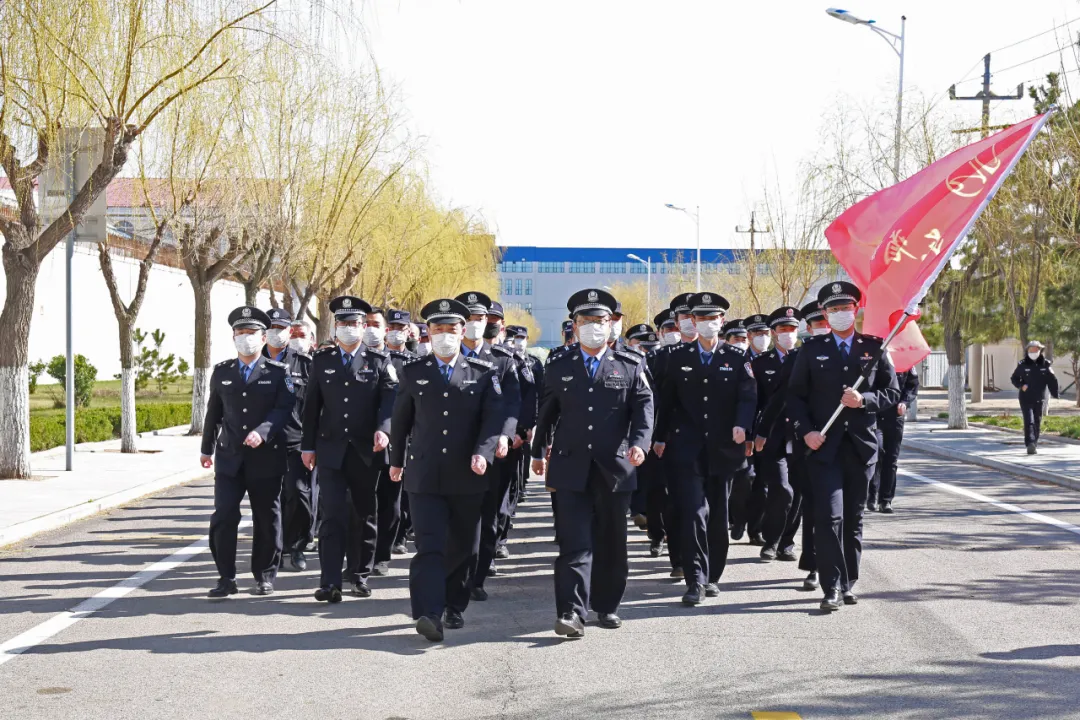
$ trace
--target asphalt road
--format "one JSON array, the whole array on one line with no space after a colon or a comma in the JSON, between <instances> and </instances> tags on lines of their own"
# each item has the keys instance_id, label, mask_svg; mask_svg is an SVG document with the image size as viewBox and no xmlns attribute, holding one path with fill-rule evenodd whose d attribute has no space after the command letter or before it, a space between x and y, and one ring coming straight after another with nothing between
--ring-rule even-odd
<instances>
[{"instance_id":1,"label":"asphalt road","mask_svg":"<svg viewBox=\"0 0 1080 720\"><path fill-rule=\"evenodd\" d=\"M405 561L397 560L390 577L373 579L374 597L327 607L310 599L318 574L284 574L271 598L246 596L251 576L241 578L242 595L214 603L203 598L216 577L208 553L196 546L165 565L153 565L200 541L208 525L212 487L205 483L180 488L0 552L0 645L17 637L34 644L19 655L0 655L0 718L354 717L359 718L748 718L755 712L798 713L757 717L846 718L1080 718L1080 493L909 453L902 468L951 487L902 476L896 515L869 517L859 604L827 617L818 612L819 594L799 591L802 575L791 563L760 564L755 547L734 544L721 596L694 610L679 605L682 588L668 580L666 558L650 559L644 534L632 529L631 578L620 631L589 627L582 641L560 640L553 633L550 514L546 495L532 495L520 511L504 575L490 581L491 600L470 606L464 630L451 631L442 645L431 645L415 634L408 613ZM103 591L109 596L92 601L95 612L64 614Z\"/></svg>"}]
</instances>

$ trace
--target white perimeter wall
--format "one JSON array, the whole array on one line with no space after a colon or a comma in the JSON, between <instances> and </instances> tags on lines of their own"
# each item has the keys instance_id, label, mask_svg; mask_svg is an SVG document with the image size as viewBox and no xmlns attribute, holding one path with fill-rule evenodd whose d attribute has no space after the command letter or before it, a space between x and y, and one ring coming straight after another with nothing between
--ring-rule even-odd
<instances>
[{"instance_id":1,"label":"white perimeter wall","mask_svg":"<svg viewBox=\"0 0 1080 720\"><path fill-rule=\"evenodd\" d=\"M99 266L96 245L78 245L73 260L73 277L74 353L85 355L98 371L97 380L110 380L120 372L118 328L106 285ZM167 334L162 349L165 355L172 353L194 365L194 301L190 284L183 269L155 266L151 272L144 301L136 325L148 333L159 328ZM43 261L38 279L29 350L30 363L65 353L65 250L62 244ZM231 330L226 321L230 311L244 302L243 287L238 283L222 280L212 290L212 363L235 356ZM114 255L113 265L121 295L129 303L138 281L138 261ZM270 307L268 291L261 291L257 305L264 309ZM6 280L0 271L0 303L4 296ZM53 379L44 373L38 382L53 383Z\"/></svg>"}]
</instances>

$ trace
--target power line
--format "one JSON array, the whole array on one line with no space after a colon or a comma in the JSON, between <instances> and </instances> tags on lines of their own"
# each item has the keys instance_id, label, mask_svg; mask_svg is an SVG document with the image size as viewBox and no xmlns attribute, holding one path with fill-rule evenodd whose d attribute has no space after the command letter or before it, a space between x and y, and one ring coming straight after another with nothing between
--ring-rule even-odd
<instances>
[{"instance_id":1,"label":"power line","mask_svg":"<svg viewBox=\"0 0 1080 720\"><path fill-rule=\"evenodd\" d=\"M1080 20L1080 18L1075 18L1075 19L1067 21L1050 29L1024 39L1017 41L1005 46L992 50L990 54L999 52L1003 50L1008 49L1053 32L1061 28L1072 24Z\"/></svg>"},{"instance_id":2,"label":"power line","mask_svg":"<svg viewBox=\"0 0 1080 720\"><path fill-rule=\"evenodd\" d=\"M997 75L1033 62L1063 53L1063 48L1058 48L1043 55L1038 56L996 71L994 75Z\"/></svg>"}]
</instances>

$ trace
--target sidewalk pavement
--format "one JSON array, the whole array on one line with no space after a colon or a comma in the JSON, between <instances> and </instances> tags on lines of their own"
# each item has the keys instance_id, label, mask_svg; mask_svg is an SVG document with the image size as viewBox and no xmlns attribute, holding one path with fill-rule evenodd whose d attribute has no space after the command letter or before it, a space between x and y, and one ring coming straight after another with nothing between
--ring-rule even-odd
<instances>
[{"instance_id":1,"label":"sidewalk pavement","mask_svg":"<svg viewBox=\"0 0 1080 720\"><path fill-rule=\"evenodd\" d=\"M1064 441L1044 434L1040 440L1037 455L1028 455L1022 433L972 426L966 430L950 430L943 421L920 421L905 423L903 446L934 455L990 468L1035 480L1048 482L1080 491L1080 444Z\"/></svg>"},{"instance_id":2,"label":"sidewalk pavement","mask_svg":"<svg viewBox=\"0 0 1080 720\"><path fill-rule=\"evenodd\" d=\"M205 477L212 473L199 466L200 437L184 437L188 425L142 434L137 443L139 454L120 454L120 440L76 445L73 472L65 471L65 448L61 447L32 454L33 480L0 480L0 547L132 501L143 496Z\"/></svg>"}]
</instances>

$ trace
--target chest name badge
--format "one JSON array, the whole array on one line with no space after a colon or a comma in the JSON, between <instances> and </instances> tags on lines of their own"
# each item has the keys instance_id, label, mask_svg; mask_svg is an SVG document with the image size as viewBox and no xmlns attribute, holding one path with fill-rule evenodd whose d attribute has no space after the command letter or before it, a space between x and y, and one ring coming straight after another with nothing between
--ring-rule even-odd
<instances>
[{"instance_id":1,"label":"chest name badge","mask_svg":"<svg viewBox=\"0 0 1080 720\"><path fill-rule=\"evenodd\" d=\"M265 381L258 381L257 385L258 384L261 385L265 384L267 385L272 384L272 381L268 380L263 380Z\"/></svg>"}]
</instances>

